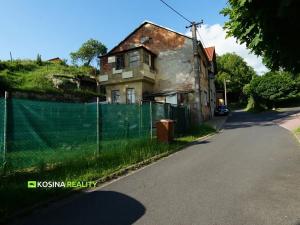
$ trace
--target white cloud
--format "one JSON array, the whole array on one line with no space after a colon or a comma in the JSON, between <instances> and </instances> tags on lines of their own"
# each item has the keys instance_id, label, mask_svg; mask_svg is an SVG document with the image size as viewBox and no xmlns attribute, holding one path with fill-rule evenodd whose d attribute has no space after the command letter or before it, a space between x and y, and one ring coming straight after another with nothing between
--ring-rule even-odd
<instances>
[{"instance_id":1,"label":"white cloud","mask_svg":"<svg viewBox=\"0 0 300 225\"><path fill-rule=\"evenodd\" d=\"M202 25L199 31L201 37L201 41L204 42L205 47L214 46L215 46L217 55L221 55L225 53L234 52L244 58L244 59L249 65L253 67L255 71L259 74L263 74L269 70L264 66L262 62L262 58L257 56L253 54L247 49L245 44L238 44L235 38L232 37L226 38L226 33L225 31L220 24L215 24L210 26L208 25ZM187 35L191 36L191 32L188 32Z\"/></svg>"}]
</instances>

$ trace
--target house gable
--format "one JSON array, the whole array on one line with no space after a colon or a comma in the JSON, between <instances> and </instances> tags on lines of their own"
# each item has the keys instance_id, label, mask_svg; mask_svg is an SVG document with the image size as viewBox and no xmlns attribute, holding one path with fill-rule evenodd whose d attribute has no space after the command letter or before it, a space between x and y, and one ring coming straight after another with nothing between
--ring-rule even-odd
<instances>
[{"instance_id":1,"label":"house gable","mask_svg":"<svg viewBox=\"0 0 300 225\"><path fill-rule=\"evenodd\" d=\"M211 64L212 67L213 65L213 69L211 68L210 68L215 75L217 72L217 67L216 58L215 47L213 46L211 47L209 47L205 48L206 55L207 55L209 60Z\"/></svg>"},{"instance_id":2,"label":"house gable","mask_svg":"<svg viewBox=\"0 0 300 225\"><path fill-rule=\"evenodd\" d=\"M152 23L148 22L144 22L115 47L107 55L122 51L125 51L135 47L143 45L150 50L157 54L161 51L170 50L174 50L180 48L184 45L186 39L192 39L189 37L184 35L168 29Z\"/></svg>"}]
</instances>

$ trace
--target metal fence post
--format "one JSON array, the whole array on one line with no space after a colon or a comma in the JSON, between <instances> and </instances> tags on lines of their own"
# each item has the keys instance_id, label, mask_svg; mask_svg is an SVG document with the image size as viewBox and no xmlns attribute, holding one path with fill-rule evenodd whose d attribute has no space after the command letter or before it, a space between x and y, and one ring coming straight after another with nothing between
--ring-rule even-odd
<instances>
[{"instance_id":1,"label":"metal fence post","mask_svg":"<svg viewBox=\"0 0 300 225\"><path fill-rule=\"evenodd\" d=\"M188 108L188 129L192 128L191 127L191 107L189 104L187 110Z\"/></svg>"},{"instance_id":2,"label":"metal fence post","mask_svg":"<svg viewBox=\"0 0 300 225\"><path fill-rule=\"evenodd\" d=\"M141 137L142 127L142 101L140 101L139 104L139 137Z\"/></svg>"},{"instance_id":3,"label":"metal fence post","mask_svg":"<svg viewBox=\"0 0 300 225\"><path fill-rule=\"evenodd\" d=\"M153 129L152 131L153 127L152 114L152 103L150 100L150 136L152 140L153 136Z\"/></svg>"},{"instance_id":4,"label":"metal fence post","mask_svg":"<svg viewBox=\"0 0 300 225\"><path fill-rule=\"evenodd\" d=\"M9 92L5 91L4 109L4 119L3 123L4 121L3 128L3 168L5 169L6 162L7 146L7 114L8 116L7 109L8 93Z\"/></svg>"},{"instance_id":5,"label":"metal fence post","mask_svg":"<svg viewBox=\"0 0 300 225\"><path fill-rule=\"evenodd\" d=\"M169 102L167 106L168 106L168 119L173 119L171 116L171 105Z\"/></svg>"},{"instance_id":6,"label":"metal fence post","mask_svg":"<svg viewBox=\"0 0 300 225\"><path fill-rule=\"evenodd\" d=\"M97 132L96 137L97 135L96 139L97 137L97 154L101 153L100 152L100 148L101 150L100 145L100 114L99 101L99 97L97 97L97 107L96 105L97 111L96 109L97 113Z\"/></svg>"},{"instance_id":7,"label":"metal fence post","mask_svg":"<svg viewBox=\"0 0 300 225\"><path fill-rule=\"evenodd\" d=\"M184 133L186 133L187 129L187 125L188 127L187 122L188 124L187 119L187 110L186 106L183 106L184 112L183 111L184 115L183 117L185 118L183 118L184 122Z\"/></svg>"}]
</instances>

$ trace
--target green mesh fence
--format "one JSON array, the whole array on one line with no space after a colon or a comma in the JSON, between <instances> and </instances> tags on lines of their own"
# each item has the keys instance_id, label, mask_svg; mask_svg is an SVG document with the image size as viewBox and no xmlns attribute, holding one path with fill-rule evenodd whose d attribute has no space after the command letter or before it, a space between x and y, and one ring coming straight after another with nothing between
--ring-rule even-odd
<instances>
[{"instance_id":1,"label":"green mesh fence","mask_svg":"<svg viewBox=\"0 0 300 225\"><path fill-rule=\"evenodd\" d=\"M154 125L155 127L155 123L161 119L169 119L174 120L175 124L175 128L174 132L176 136L180 136L185 134L190 127L190 112L188 108L189 107L175 106L174 106L170 104L165 104L155 103L152 108L153 120Z\"/></svg>"},{"instance_id":2,"label":"green mesh fence","mask_svg":"<svg viewBox=\"0 0 300 225\"><path fill-rule=\"evenodd\" d=\"M107 140L118 138L132 138L150 136L150 119L149 121L150 109L149 104L114 104L100 104L101 116L100 127L101 131L101 140Z\"/></svg>"},{"instance_id":3,"label":"green mesh fence","mask_svg":"<svg viewBox=\"0 0 300 225\"><path fill-rule=\"evenodd\" d=\"M9 168L14 169L32 168L38 165L42 166L46 164L56 163L60 163L66 160L73 159L80 157L92 156L96 148L96 135L97 117L96 104L64 103L15 99L9 99L7 105L8 116L7 121L7 164Z\"/></svg>"},{"instance_id":4,"label":"green mesh fence","mask_svg":"<svg viewBox=\"0 0 300 225\"><path fill-rule=\"evenodd\" d=\"M182 135L188 128L189 115L186 107L175 107L168 104L152 104L148 103L138 104L107 104L87 103L68 103L41 101L18 99L7 99L7 152L6 156L7 166L10 170L30 169L41 166L63 163L68 160L93 157L100 151L108 151L114 146L125 141L135 140L141 138L150 138L152 129L158 120L167 118L175 120L175 135ZM4 99L0 97L0 138L1 162L3 157L4 117Z\"/></svg>"},{"instance_id":5,"label":"green mesh fence","mask_svg":"<svg viewBox=\"0 0 300 225\"><path fill-rule=\"evenodd\" d=\"M180 107L170 106L170 111L169 118L175 121L175 134L178 136L184 135L188 130L190 127L190 113L188 108L186 107Z\"/></svg>"},{"instance_id":6,"label":"green mesh fence","mask_svg":"<svg viewBox=\"0 0 300 225\"><path fill-rule=\"evenodd\" d=\"M170 104L154 103L156 104L152 104L152 112L153 122L156 122L160 120L161 119L170 119Z\"/></svg>"},{"instance_id":7,"label":"green mesh fence","mask_svg":"<svg viewBox=\"0 0 300 225\"><path fill-rule=\"evenodd\" d=\"M0 163L2 163L4 159L3 156L4 158L4 138L3 140L4 134L4 98L1 98L0 96ZM0 164L0 168L1 166L3 164Z\"/></svg>"},{"instance_id":8,"label":"green mesh fence","mask_svg":"<svg viewBox=\"0 0 300 225\"><path fill-rule=\"evenodd\" d=\"M7 136L8 140L8 151L44 150L47 149L70 149L75 147L84 143L91 143L96 141L96 125L97 119L96 108L96 104L79 104L38 101L11 99L8 104L8 110L11 114L8 118L8 132Z\"/></svg>"}]
</instances>

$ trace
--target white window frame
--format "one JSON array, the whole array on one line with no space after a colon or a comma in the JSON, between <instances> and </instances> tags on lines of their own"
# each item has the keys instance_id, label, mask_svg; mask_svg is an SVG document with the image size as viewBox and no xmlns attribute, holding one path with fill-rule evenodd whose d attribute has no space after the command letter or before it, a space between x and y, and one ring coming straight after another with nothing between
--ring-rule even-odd
<instances>
[{"instance_id":1,"label":"white window frame","mask_svg":"<svg viewBox=\"0 0 300 225\"><path fill-rule=\"evenodd\" d=\"M136 93L134 88L127 88L126 91L126 103L129 104L134 104L136 101Z\"/></svg>"},{"instance_id":2,"label":"white window frame","mask_svg":"<svg viewBox=\"0 0 300 225\"><path fill-rule=\"evenodd\" d=\"M114 103L120 103L120 91L118 90L112 90L111 93L111 102ZM117 93L119 94L116 94Z\"/></svg>"},{"instance_id":3,"label":"white window frame","mask_svg":"<svg viewBox=\"0 0 300 225\"><path fill-rule=\"evenodd\" d=\"M136 51L129 52L129 67L131 68L138 67L140 64L140 53L137 49Z\"/></svg>"}]
</instances>

